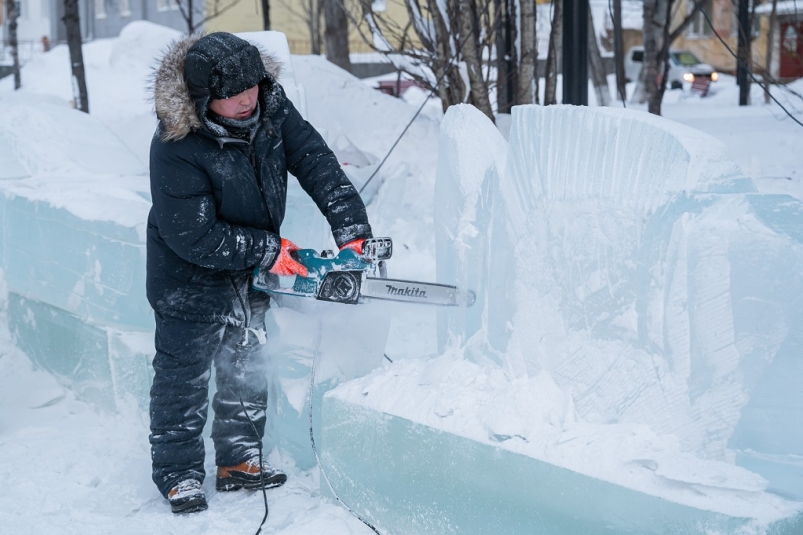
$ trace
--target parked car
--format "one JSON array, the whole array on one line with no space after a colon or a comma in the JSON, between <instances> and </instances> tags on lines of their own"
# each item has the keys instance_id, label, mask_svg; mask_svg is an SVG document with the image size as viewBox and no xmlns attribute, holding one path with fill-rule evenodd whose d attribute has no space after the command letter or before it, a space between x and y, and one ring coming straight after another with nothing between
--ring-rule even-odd
<instances>
[{"instance_id":1,"label":"parked car","mask_svg":"<svg viewBox=\"0 0 803 535\"><path fill-rule=\"evenodd\" d=\"M708 78L713 82L718 81L718 74L712 66L701 62L693 53L687 50L671 49L669 55L668 87L675 89L683 88L683 82L692 83L700 77ZM625 76L628 82L638 80L643 64L644 46L637 46L629 49L625 59Z\"/></svg>"}]
</instances>

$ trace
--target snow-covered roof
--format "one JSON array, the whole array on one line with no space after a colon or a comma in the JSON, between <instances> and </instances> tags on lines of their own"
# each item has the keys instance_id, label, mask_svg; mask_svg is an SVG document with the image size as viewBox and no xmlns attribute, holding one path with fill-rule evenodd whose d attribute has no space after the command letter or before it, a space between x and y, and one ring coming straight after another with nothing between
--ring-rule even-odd
<instances>
[{"instance_id":1,"label":"snow-covered roof","mask_svg":"<svg viewBox=\"0 0 803 535\"><path fill-rule=\"evenodd\" d=\"M785 0L777 2L776 13L778 15L792 15L794 14L803 15L803 1L799 0ZM755 14L770 16L772 9L772 2L768 2L755 8Z\"/></svg>"}]
</instances>

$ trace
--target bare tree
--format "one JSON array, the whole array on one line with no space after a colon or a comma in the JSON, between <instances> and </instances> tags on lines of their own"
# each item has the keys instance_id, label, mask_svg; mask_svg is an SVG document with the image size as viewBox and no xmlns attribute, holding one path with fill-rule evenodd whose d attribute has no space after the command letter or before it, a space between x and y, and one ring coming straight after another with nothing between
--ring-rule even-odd
<instances>
[{"instance_id":1,"label":"bare tree","mask_svg":"<svg viewBox=\"0 0 803 535\"><path fill-rule=\"evenodd\" d=\"M261 0L261 4L263 20L263 27L265 31L271 31L270 8L270 0Z\"/></svg>"},{"instance_id":2,"label":"bare tree","mask_svg":"<svg viewBox=\"0 0 803 535\"><path fill-rule=\"evenodd\" d=\"M476 6L473 0L461 0L459 7L459 14L460 20L459 24L461 43L461 51L467 67L469 82L471 103L486 115L491 121L495 120L491 106L488 91L488 87L483 75L480 50L478 41L479 33L479 27Z\"/></svg>"},{"instance_id":3,"label":"bare tree","mask_svg":"<svg viewBox=\"0 0 803 535\"><path fill-rule=\"evenodd\" d=\"M535 0L401 0L407 11L409 22L403 26L372 10L372 0L351 0L362 18L353 17L353 25L369 46L391 58L398 70L407 74L440 97L444 110L454 104L465 102L473 104L492 119L494 111L507 114L513 105L538 102L537 77L536 22ZM489 96L495 88L496 111Z\"/></svg>"},{"instance_id":4,"label":"bare tree","mask_svg":"<svg viewBox=\"0 0 803 535\"><path fill-rule=\"evenodd\" d=\"M626 86L624 70L624 50L622 24L622 17L621 0L613 0L613 17L614 45L615 65L617 93L624 106L626 99Z\"/></svg>"},{"instance_id":5,"label":"bare tree","mask_svg":"<svg viewBox=\"0 0 803 535\"><path fill-rule=\"evenodd\" d=\"M375 50L390 57L398 70L411 76L424 87L433 91L440 97L444 111L451 105L467 101L466 89L470 82L465 71L464 44L467 36L461 35L460 20L460 8L462 0L404 0L410 21L404 28L372 11L372 0L358 0L361 19L354 19L354 26L365 42ZM487 4L493 0L478 0L485 5L476 12L481 17L487 10ZM483 42L475 48L486 50L487 43ZM421 44L415 47L410 44L416 41ZM476 5L477 0L471 0L471 5Z\"/></svg>"},{"instance_id":6,"label":"bare tree","mask_svg":"<svg viewBox=\"0 0 803 535\"><path fill-rule=\"evenodd\" d=\"M64 0L64 7L65 13L63 20L66 26L66 31L72 74L75 108L89 114L88 94L85 75L85 71L82 50L82 38L80 28L80 18L78 0Z\"/></svg>"},{"instance_id":7,"label":"bare tree","mask_svg":"<svg viewBox=\"0 0 803 535\"><path fill-rule=\"evenodd\" d=\"M343 0L323 0L324 4L325 32L326 56L329 61L349 72L353 71L352 70L349 54L348 29L348 21Z\"/></svg>"},{"instance_id":8,"label":"bare tree","mask_svg":"<svg viewBox=\"0 0 803 535\"><path fill-rule=\"evenodd\" d=\"M17 32L19 13L19 5L17 0L7 0L7 10L9 37L9 41L13 64L14 90L18 90L21 86L21 78L19 56L18 39Z\"/></svg>"},{"instance_id":9,"label":"bare tree","mask_svg":"<svg viewBox=\"0 0 803 535\"><path fill-rule=\"evenodd\" d=\"M515 46L518 36L516 21L517 12L515 0L495 0L496 22L495 26L496 32L495 46L496 54L497 79L496 89L497 97L497 109L499 113L511 113L511 107L516 103L516 93L518 89L518 54Z\"/></svg>"},{"instance_id":10,"label":"bare tree","mask_svg":"<svg viewBox=\"0 0 803 535\"><path fill-rule=\"evenodd\" d=\"M769 20L767 43L765 71L765 103L769 104L771 99L769 82L772 78L772 68L773 54L777 21L777 0L772 0L772 5Z\"/></svg>"},{"instance_id":11,"label":"bare tree","mask_svg":"<svg viewBox=\"0 0 803 535\"><path fill-rule=\"evenodd\" d=\"M557 104L556 94L558 67L562 45L563 0L553 0L553 13L546 66L545 79L545 88L544 105L550 105Z\"/></svg>"},{"instance_id":12,"label":"bare tree","mask_svg":"<svg viewBox=\"0 0 803 535\"><path fill-rule=\"evenodd\" d=\"M610 91L608 85L605 69L599 48L596 32L594 27L592 13L589 5L588 14L588 60L589 70L597 99L597 104L601 106L610 106Z\"/></svg>"},{"instance_id":13,"label":"bare tree","mask_svg":"<svg viewBox=\"0 0 803 535\"><path fill-rule=\"evenodd\" d=\"M692 0L694 7L686 17L682 19L676 28L671 29L673 8L677 6L678 0L644 0L643 17L644 55L642 72L634 99L640 103L648 102L648 112L661 115L661 105L667 82L669 67L669 51L672 44L686 29L697 14L709 0Z\"/></svg>"},{"instance_id":14,"label":"bare tree","mask_svg":"<svg viewBox=\"0 0 803 535\"><path fill-rule=\"evenodd\" d=\"M538 103L539 97L538 93L537 52L536 17L536 5L535 0L521 0L520 11L520 29L521 37L520 46L521 50L518 77L517 104L525 104Z\"/></svg>"}]
</instances>

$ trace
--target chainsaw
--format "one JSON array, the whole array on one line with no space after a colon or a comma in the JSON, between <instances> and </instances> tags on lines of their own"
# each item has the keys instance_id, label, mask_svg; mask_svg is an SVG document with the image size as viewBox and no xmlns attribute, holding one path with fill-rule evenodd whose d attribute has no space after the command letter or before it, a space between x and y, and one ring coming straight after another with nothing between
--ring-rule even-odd
<instances>
[{"instance_id":1,"label":"chainsaw","mask_svg":"<svg viewBox=\"0 0 803 535\"><path fill-rule=\"evenodd\" d=\"M471 306L475 300L474 292L448 285L387 278L385 261L391 258L393 246L391 238L371 238L365 240L361 253L347 247L338 253L330 250L318 251L310 249L301 249L291 253L297 261L307 268L308 276L279 277L262 268L255 268L253 275L253 288L275 295L286 295L313 298L323 301L348 304L357 304L372 300L378 300L446 306Z\"/></svg>"}]
</instances>

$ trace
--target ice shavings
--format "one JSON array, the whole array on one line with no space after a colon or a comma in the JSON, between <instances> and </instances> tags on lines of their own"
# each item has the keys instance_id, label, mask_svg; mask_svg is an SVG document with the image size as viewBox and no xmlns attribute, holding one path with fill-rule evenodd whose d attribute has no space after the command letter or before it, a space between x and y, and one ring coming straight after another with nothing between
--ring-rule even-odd
<instances>
[{"instance_id":1,"label":"ice shavings","mask_svg":"<svg viewBox=\"0 0 803 535\"><path fill-rule=\"evenodd\" d=\"M340 385L328 395L345 401L524 455L673 502L737 517L748 517L766 523L795 514L801 510L799 505L765 492L768 483L762 477L730 463L704 460L682 451L675 436L655 434L648 426L634 423L597 424L585 422L577 415L570 395L558 386L549 373L543 371L534 377L510 379L498 368L480 366L464 359L459 353L452 352L429 361L405 360L361 378Z\"/></svg>"}]
</instances>

